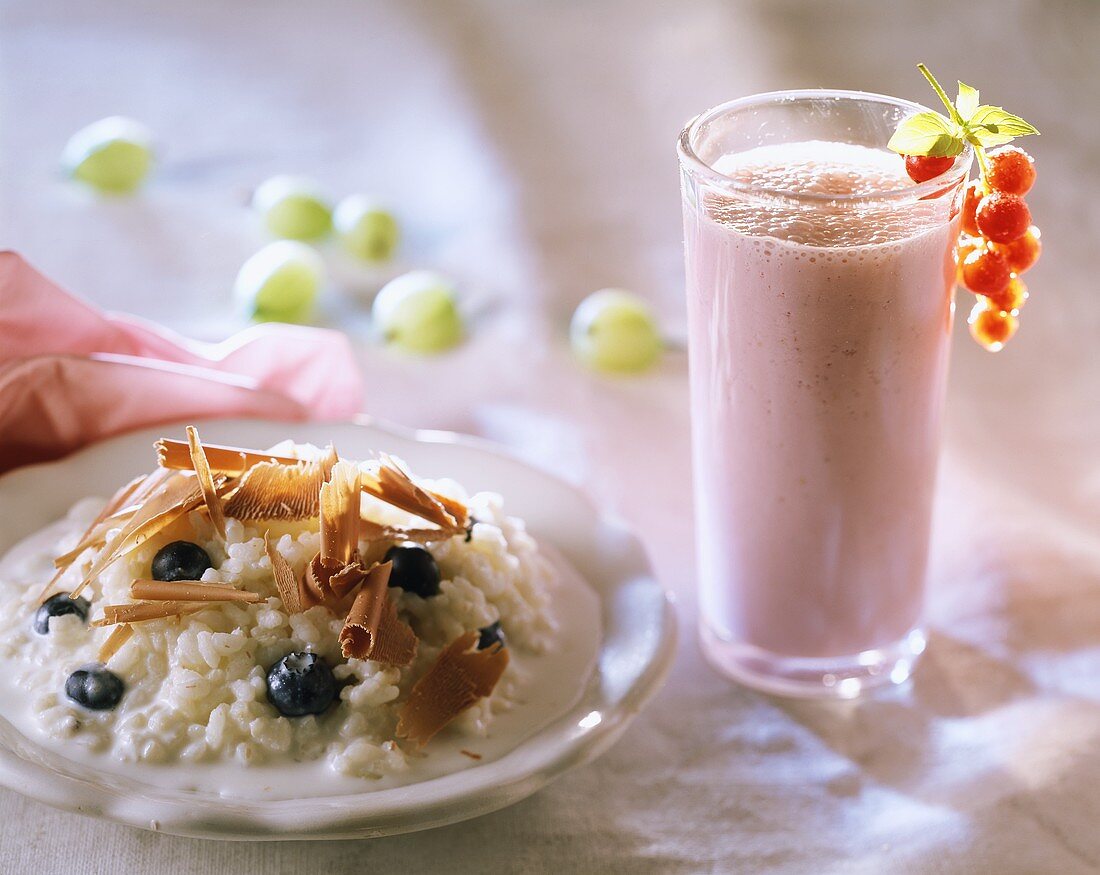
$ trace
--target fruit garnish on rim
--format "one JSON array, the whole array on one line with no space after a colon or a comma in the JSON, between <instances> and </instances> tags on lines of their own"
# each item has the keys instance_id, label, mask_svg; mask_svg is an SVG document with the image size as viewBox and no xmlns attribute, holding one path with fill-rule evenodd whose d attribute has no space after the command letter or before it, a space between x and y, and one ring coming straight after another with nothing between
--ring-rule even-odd
<instances>
[{"instance_id":1,"label":"fruit garnish on rim","mask_svg":"<svg viewBox=\"0 0 1100 875\"><path fill-rule=\"evenodd\" d=\"M978 297L968 319L971 336L988 351L999 352L1018 329L1019 311L1029 294L1020 276L1037 262L1041 251L1040 235L1024 198L1035 181L1034 159L1025 151L1008 143L1018 137L1040 134L1033 125L999 107L980 104L978 90L960 81L954 104L924 63L917 65L948 111L946 116L932 111L920 112L902 121L887 146L904 157L907 174L917 183L926 182L947 171L969 144L973 149L981 172L978 179L968 182L961 210L961 231L955 252L959 282Z\"/></svg>"}]
</instances>

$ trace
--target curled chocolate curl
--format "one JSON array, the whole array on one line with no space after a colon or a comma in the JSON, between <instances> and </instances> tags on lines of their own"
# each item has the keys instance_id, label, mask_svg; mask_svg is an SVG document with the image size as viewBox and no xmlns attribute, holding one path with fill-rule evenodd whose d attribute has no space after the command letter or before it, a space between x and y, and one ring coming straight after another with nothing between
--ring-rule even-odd
<instances>
[{"instance_id":1,"label":"curled chocolate curl","mask_svg":"<svg viewBox=\"0 0 1100 875\"><path fill-rule=\"evenodd\" d=\"M452 528L447 529L431 528L409 528L398 526L381 524L363 516L361 520L361 537L370 542L410 542L427 544L445 540L460 533Z\"/></svg>"},{"instance_id":2,"label":"curled chocolate curl","mask_svg":"<svg viewBox=\"0 0 1100 875\"><path fill-rule=\"evenodd\" d=\"M413 740L420 748L463 711L475 704L478 700L491 694L509 662L508 650L500 642L484 650L473 649L479 637L477 630L462 635L443 650L435 662L413 688L400 713L397 736Z\"/></svg>"},{"instance_id":3,"label":"curled chocolate curl","mask_svg":"<svg viewBox=\"0 0 1100 875\"><path fill-rule=\"evenodd\" d=\"M240 520L268 520L297 521L315 518L320 514L320 493L336 462L335 454L330 447L329 455L319 461L261 461L249 467L226 498L225 511L227 516Z\"/></svg>"},{"instance_id":4,"label":"curled chocolate curl","mask_svg":"<svg viewBox=\"0 0 1100 875\"><path fill-rule=\"evenodd\" d=\"M177 601L257 603L263 599L258 593L238 589L224 584L206 583L199 581L166 581L139 579L131 583L130 596L135 599L150 601Z\"/></svg>"},{"instance_id":5,"label":"curled chocolate curl","mask_svg":"<svg viewBox=\"0 0 1100 875\"><path fill-rule=\"evenodd\" d=\"M338 462L332 467L329 478L320 488L320 531L321 537L320 560L327 568L334 569L345 566L352 562L358 549L360 518L360 474L358 466L349 462Z\"/></svg>"},{"instance_id":6,"label":"curled chocolate curl","mask_svg":"<svg viewBox=\"0 0 1100 875\"><path fill-rule=\"evenodd\" d=\"M212 471L232 477L238 477L256 464L269 462L286 465L297 465L298 459L273 455L260 451L212 444L204 445L208 463ZM155 443L159 467L176 470L194 470L189 445L184 442L163 438Z\"/></svg>"},{"instance_id":7,"label":"curled chocolate curl","mask_svg":"<svg viewBox=\"0 0 1100 875\"><path fill-rule=\"evenodd\" d=\"M440 539L464 532L469 519L468 510L459 502L431 492L418 485L407 471L392 457L382 455L376 472L365 472L362 476L362 490L384 502L437 526L441 534Z\"/></svg>"},{"instance_id":8,"label":"curled chocolate curl","mask_svg":"<svg viewBox=\"0 0 1100 875\"><path fill-rule=\"evenodd\" d=\"M146 479L146 475L141 475L116 492L82 535L80 540L74 548L54 560L55 567L61 571L65 570L86 550L92 547L101 546L105 541L106 531L133 515L137 508L129 503L129 499L134 495Z\"/></svg>"},{"instance_id":9,"label":"curled chocolate curl","mask_svg":"<svg viewBox=\"0 0 1100 875\"><path fill-rule=\"evenodd\" d=\"M337 613L346 605L346 600L367 576L369 570L356 561L334 568L324 565L319 553L307 566L300 591L300 600L303 610L315 606L322 605Z\"/></svg>"},{"instance_id":10,"label":"curled chocolate curl","mask_svg":"<svg viewBox=\"0 0 1100 875\"><path fill-rule=\"evenodd\" d=\"M187 615L208 608L209 604L174 601L148 601L114 605L106 605L103 609L103 616L90 624L94 627L99 627L120 624L127 624Z\"/></svg>"},{"instance_id":11,"label":"curled chocolate curl","mask_svg":"<svg viewBox=\"0 0 1100 875\"><path fill-rule=\"evenodd\" d=\"M301 589L301 603L306 608L322 604L335 612L346 609L346 601L367 576L369 569L361 563L358 551L360 516L360 478L358 465L347 462L335 462L329 476L320 489L320 550L307 567Z\"/></svg>"},{"instance_id":12,"label":"curled chocolate curl","mask_svg":"<svg viewBox=\"0 0 1100 875\"><path fill-rule=\"evenodd\" d=\"M349 612L340 636L342 655L346 658L368 659L396 666L407 666L413 661L419 641L412 629L398 618L396 607L388 596L388 585L392 564L387 562L371 569Z\"/></svg>"},{"instance_id":13,"label":"curled chocolate curl","mask_svg":"<svg viewBox=\"0 0 1100 875\"><path fill-rule=\"evenodd\" d=\"M197 431L193 426L186 426L186 432L191 460L211 522L215 530L224 543L226 537L225 516L222 505L205 452Z\"/></svg>"},{"instance_id":14,"label":"curled chocolate curl","mask_svg":"<svg viewBox=\"0 0 1100 875\"><path fill-rule=\"evenodd\" d=\"M186 514L203 504L202 491L195 477L164 469L160 469L147 477L131 498L132 503L141 503L119 533L103 547L82 581L71 593L74 598L107 567L122 556L127 554ZM215 478L215 487L220 488L226 480L221 474Z\"/></svg>"},{"instance_id":15,"label":"curled chocolate curl","mask_svg":"<svg viewBox=\"0 0 1100 875\"><path fill-rule=\"evenodd\" d=\"M111 658L132 636L134 631L132 626L128 624L122 624L115 627L101 646L97 654L97 661L104 664L108 663Z\"/></svg>"},{"instance_id":16,"label":"curled chocolate curl","mask_svg":"<svg viewBox=\"0 0 1100 875\"><path fill-rule=\"evenodd\" d=\"M117 491L85 531L74 548L53 560L56 571L39 595L40 602L57 592L60 579L76 559L88 549L101 548L105 545L107 531L131 518L137 507L129 502L140 491L147 477L143 475L136 478Z\"/></svg>"},{"instance_id":17,"label":"curled chocolate curl","mask_svg":"<svg viewBox=\"0 0 1100 875\"><path fill-rule=\"evenodd\" d=\"M264 538L265 544L265 550L271 562L273 577L282 602L288 613L298 613L303 610L301 590L301 583L295 574L290 564L269 540L268 533L265 532Z\"/></svg>"}]
</instances>

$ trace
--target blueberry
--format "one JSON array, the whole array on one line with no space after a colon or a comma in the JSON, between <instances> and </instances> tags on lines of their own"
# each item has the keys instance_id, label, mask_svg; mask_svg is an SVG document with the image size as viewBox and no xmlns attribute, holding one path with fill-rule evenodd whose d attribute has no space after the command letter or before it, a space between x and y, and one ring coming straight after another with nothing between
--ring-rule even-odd
<instances>
[{"instance_id":1,"label":"blueberry","mask_svg":"<svg viewBox=\"0 0 1100 875\"><path fill-rule=\"evenodd\" d=\"M268 699L282 715L292 717L323 713L336 699L337 683L332 671L323 658L315 654L306 652L294 652L278 661L267 674Z\"/></svg>"},{"instance_id":2,"label":"blueberry","mask_svg":"<svg viewBox=\"0 0 1100 875\"><path fill-rule=\"evenodd\" d=\"M83 666L71 674L66 681L65 691L68 698L87 709L99 711L113 709L121 700L124 690L123 681L115 674L97 662Z\"/></svg>"},{"instance_id":3,"label":"blueberry","mask_svg":"<svg viewBox=\"0 0 1100 875\"><path fill-rule=\"evenodd\" d=\"M506 639L499 620L490 625L479 630L480 634L477 646L477 650L485 650L499 642L501 646L506 646Z\"/></svg>"},{"instance_id":4,"label":"blueberry","mask_svg":"<svg viewBox=\"0 0 1100 875\"><path fill-rule=\"evenodd\" d=\"M212 562L207 552L197 544L183 540L170 543L160 549L154 556L151 569L153 579L163 581L199 580L207 569L212 568Z\"/></svg>"},{"instance_id":5,"label":"blueberry","mask_svg":"<svg viewBox=\"0 0 1100 875\"><path fill-rule=\"evenodd\" d=\"M440 594L441 573L433 555L427 550L418 546L394 546L385 553L385 560L393 563L389 583L389 587L397 587L425 598Z\"/></svg>"},{"instance_id":6,"label":"blueberry","mask_svg":"<svg viewBox=\"0 0 1100 875\"><path fill-rule=\"evenodd\" d=\"M37 610L34 616L33 625L34 631L42 636L49 633L49 622L51 618L70 614L78 616L82 621L86 621L90 605L88 601L80 596L73 600L68 593L58 593L46 600Z\"/></svg>"}]
</instances>

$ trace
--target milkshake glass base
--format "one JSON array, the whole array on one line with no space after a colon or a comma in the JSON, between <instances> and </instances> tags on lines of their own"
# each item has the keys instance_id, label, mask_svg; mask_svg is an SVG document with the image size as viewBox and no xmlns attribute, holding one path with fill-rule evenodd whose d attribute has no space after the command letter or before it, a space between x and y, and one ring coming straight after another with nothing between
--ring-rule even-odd
<instances>
[{"instance_id":1,"label":"milkshake glass base","mask_svg":"<svg viewBox=\"0 0 1100 875\"><path fill-rule=\"evenodd\" d=\"M915 629L893 644L844 657L800 658L771 653L744 643L722 639L705 621L700 623L700 643L704 655L713 668L727 677L745 686L774 695L805 698L852 699L873 688L901 684L909 678L917 660L925 648L926 640L922 630Z\"/></svg>"}]
</instances>

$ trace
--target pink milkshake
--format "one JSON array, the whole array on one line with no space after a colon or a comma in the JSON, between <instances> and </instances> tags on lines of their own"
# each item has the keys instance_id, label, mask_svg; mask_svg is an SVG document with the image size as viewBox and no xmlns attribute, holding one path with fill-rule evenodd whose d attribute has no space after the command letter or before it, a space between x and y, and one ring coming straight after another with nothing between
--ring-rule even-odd
<instances>
[{"instance_id":1,"label":"pink milkshake","mask_svg":"<svg viewBox=\"0 0 1100 875\"><path fill-rule=\"evenodd\" d=\"M916 187L906 176L902 158L881 149L873 134L845 143L816 118L836 103L843 133L853 129L845 104L863 100L883 113L884 144L900 104L882 98L809 93L810 125L792 124L791 106L784 107L781 127L790 139L743 142L728 136L708 152L686 132L688 156L706 168L705 174L684 158L685 226L701 627L706 655L724 673L771 692L850 696L875 683L903 680L924 644L919 629L952 316L958 188L970 161L967 154L942 178ZM767 131L766 113L754 106L752 131Z\"/></svg>"}]
</instances>

